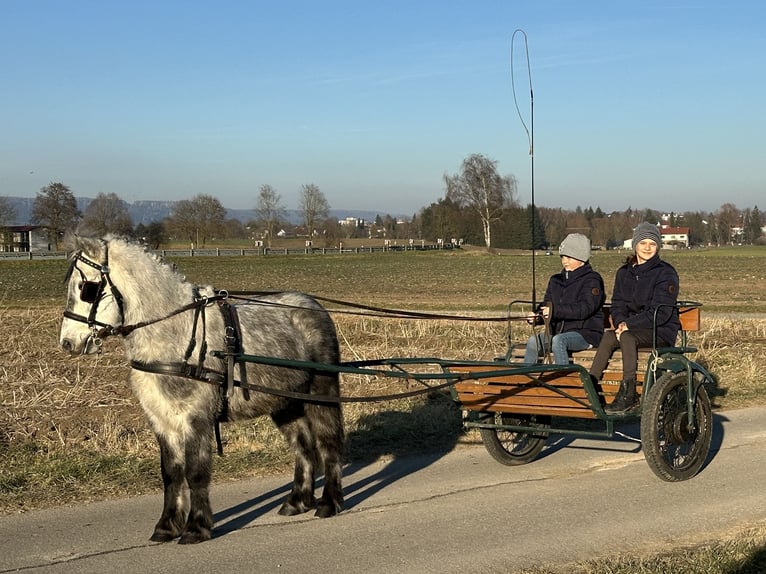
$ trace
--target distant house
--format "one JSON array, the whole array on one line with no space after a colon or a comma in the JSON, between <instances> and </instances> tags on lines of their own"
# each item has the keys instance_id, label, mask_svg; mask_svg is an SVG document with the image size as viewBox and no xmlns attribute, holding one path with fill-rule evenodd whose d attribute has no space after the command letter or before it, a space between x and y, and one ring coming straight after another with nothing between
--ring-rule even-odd
<instances>
[{"instance_id":1,"label":"distant house","mask_svg":"<svg viewBox=\"0 0 766 574\"><path fill-rule=\"evenodd\" d=\"M36 226L25 225L21 226L12 226L0 227L0 251L5 252L35 252L54 251L54 246L48 242L47 230L44 227Z\"/></svg>"},{"instance_id":2,"label":"distant house","mask_svg":"<svg viewBox=\"0 0 766 574\"><path fill-rule=\"evenodd\" d=\"M679 249L686 249L689 245L689 227L668 227L663 226L661 229L662 248Z\"/></svg>"},{"instance_id":3,"label":"distant house","mask_svg":"<svg viewBox=\"0 0 766 574\"><path fill-rule=\"evenodd\" d=\"M662 244L660 249L686 249L689 245L689 227L679 227L661 226L660 231ZM628 239L623 242L623 248L628 249L632 249L632 239Z\"/></svg>"}]
</instances>

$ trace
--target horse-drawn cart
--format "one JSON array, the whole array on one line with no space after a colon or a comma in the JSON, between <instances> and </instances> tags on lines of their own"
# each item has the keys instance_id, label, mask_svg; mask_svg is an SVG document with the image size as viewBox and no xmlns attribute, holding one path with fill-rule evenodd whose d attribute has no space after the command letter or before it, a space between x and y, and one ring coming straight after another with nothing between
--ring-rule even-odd
<instances>
[{"instance_id":1,"label":"horse-drawn cart","mask_svg":"<svg viewBox=\"0 0 766 574\"><path fill-rule=\"evenodd\" d=\"M587 371L596 351L590 350L573 353L571 365L525 365L520 363L519 348L511 346L503 362L466 362L444 366L449 372L466 376L452 386L452 393L464 410L466 428L479 428L483 443L493 458L506 465L520 465L531 461L541 452L549 435L554 433L609 438L615 435L615 423L640 418L641 441L646 461L657 476L668 481L680 481L694 476L706 462L712 438L712 409L705 385L714 382L707 370L687 356L698 350L689 344L689 334L700 329L700 303L684 302L678 304L682 328L679 346L640 351L639 358L646 368L638 377L641 406L628 414L612 415L603 409L614 399L622 374L620 351L616 351L601 381L594 381ZM590 422L573 426L573 421Z\"/></svg>"}]
</instances>

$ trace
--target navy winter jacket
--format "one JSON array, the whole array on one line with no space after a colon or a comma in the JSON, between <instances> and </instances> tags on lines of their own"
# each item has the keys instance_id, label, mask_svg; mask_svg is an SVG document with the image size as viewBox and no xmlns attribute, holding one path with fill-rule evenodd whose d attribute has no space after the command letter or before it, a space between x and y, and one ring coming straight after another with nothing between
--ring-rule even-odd
<instances>
[{"instance_id":1,"label":"navy winter jacket","mask_svg":"<svg viewBox=\"0 0 766 574\"><path fill-rule=\"evenodd\" d=\"M580 332L587 342L594 347L598 346L603 335L604 327L604 317L602 309L605 301L604 285L601 275L594 270L588 262L581 267L571 272L563 270L550 278L544 297L544 302L552 302L551 330L552 334L574 331Z\"/></svg>"},{"instance_id":2,"label":"navy winter jacket","mask_svg":"<svg viewBox=\"0 0 766 574\"><path fill-rule=\"evenodd\" d=\"M612 323L616 326L625 321L629 329L652 329L655 311L657 310L657 338L668 345L674 345L680 326L676 305L679 289L679 278L673 266L661 259L658 253L650 260L640 265L626 264L619 268L616 274L611 306Z\"/></svg>"}]
</instances>

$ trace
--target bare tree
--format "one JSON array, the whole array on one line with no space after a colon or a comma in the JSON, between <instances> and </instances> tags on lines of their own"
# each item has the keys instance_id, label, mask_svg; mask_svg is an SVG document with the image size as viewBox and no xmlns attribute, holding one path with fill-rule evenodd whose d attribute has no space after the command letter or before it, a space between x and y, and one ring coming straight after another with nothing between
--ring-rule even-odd
<instances>
[{"instance_id":1,"label":"bare tree","mask_svg":"<svg viewBox=\"0 0 766 574\"><path fill-rule=\"evenodd\" d=\"M177 233L186 237L196 247L204 247L208 239L223 231L226 211L218 199L206 194L200 194L189 200L183 200L178 202L169 221L170 228Z\"/></svg>"},{"instance_id":2,"label":"bare tree","mask_svg":"<svg viewBox=\"0 0 766 574\"><path fill-rule=\"evenodd\" d=\"M329 214L330 207L324 195L315 184L302 185L302 190L300 202L300 208L303 214L304 219L309 237L313 237L316 224L326 219Z\"/></svg>"},{"instance_id":3,"label":"bare tree","mask_svg":"<svg viewBox=\"0 0 766 574\"><path fill-rule=\"evenodd\" d=\"M17 215L15 210L8 199L4 197L0 197L0 244L11 244L13 241L13 233L10 229L6 229L15 219ZM0 250L6 249L1 245L0 246Z\"/></svg>"},{"instance_id":4,"label":"bare tree","mask_svg":"<svg viewBox=\"0 0 766 574\"><path fill-rule=\"evenodd\" d=\"M513 176L500 176L497 171L497 162L479 154L474 154L469 156L463 161L460 173L450 176L445 174L446 197L459 205L468 207L478 215L482 224L484 239L487 250L491 249L491 228L493 223L500 220L504 209L515 205L516 181Z\"/></svg>"},{"instance_id":5,"label":"bare tree","mask_svg":"<svg viewBox=\"0 0 766 574\"><path fill-rule=\"evenodd\" d=\"M133 229L133 225L127 204L114 193L99 193L95 199L85 208L82 224L95 234L102 236L111 233L125 236L130 235Z\"/></svg>"},{"instance_id":6,"label":"bare tree","mask_svg":"<svg viewBox=\"0 0 766 574\"><path fill-rule=\"evenodd\" d=\"M4 197L0 197L0 226L7 226L13 223L18 214L8 198Z\"/></svg>"},{"instance_id":7,"label":"bare tree","mask_svg":"<svg viewBox=\"0 0 766 574\"><path fill-rule=\"evenodd\" d=\"M256 211L259 220L266 230L267 243L270 248L276 227L284 216L284 208L281 202L281 198L271 186L267 184L260 186L258 202L256 207Z\"/></svg>"},{"instance_id":8,"label":"bare tree","mask_svg":"<svg viewBox=\"0 0 766 574\"><path fill-rule=\"evenodd\" d=\"M56 182L42 188L34 201L31 218L32 222L47 227L48 241L58 246L60 239L67 230L74 229L81 218L81 214L77 206L77 202L69 187L60 182Z\"/></svg>"}]
</instances>

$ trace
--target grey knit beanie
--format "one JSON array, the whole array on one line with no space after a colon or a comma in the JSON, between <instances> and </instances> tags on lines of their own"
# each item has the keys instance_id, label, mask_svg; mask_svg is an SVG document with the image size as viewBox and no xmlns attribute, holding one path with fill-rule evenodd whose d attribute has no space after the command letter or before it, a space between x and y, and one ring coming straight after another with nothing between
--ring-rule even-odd
<instances>
[{"instance_id":1,"label":"grey knit beanie","mask_svg":"<svg viewBox=\"0 0 766 574\"><path fill-rule=\"evenodd\" d=\"M658 249L661 247L661 237L659 229L653 224L646 222L642 222L635 228L632 240L632 247L634 250L639 242L645 239L650 239L657 245Z\"/></svg>"},{"instance_id":2,"label":"grey knit beanie","mask_svg":"<svg viewBox=\"0 0 766 574\"><path fill-rule=\"evenodd\" d=\"M590 241L585 235L578 233L574 233L566 236L559 247L559 256L566 256L585 262L589 261L591 254L591 245Z\"/></svg>"}]
</instances>

